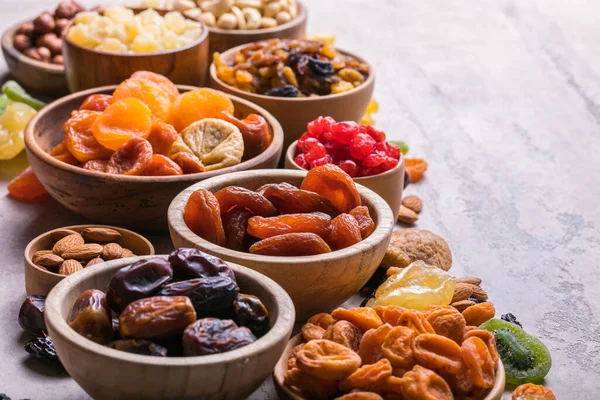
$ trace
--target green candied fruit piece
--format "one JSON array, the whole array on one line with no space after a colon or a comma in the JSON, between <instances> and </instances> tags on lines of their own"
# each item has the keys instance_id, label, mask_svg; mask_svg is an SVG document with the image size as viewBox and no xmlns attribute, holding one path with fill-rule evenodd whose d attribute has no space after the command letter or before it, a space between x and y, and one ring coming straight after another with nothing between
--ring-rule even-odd
<instances>
[{"instance_id":1,"label":"green candied fruit piece","mask_svg":"<svg viewBox=\"0 0 600 400\"><path fill-rule=\"evenodd\" d=\"M10 102L10 101L6 95L2 94L1 96L0 94L0 116L5 111L6 107Z\"/></svg>"},{"instance_id":2,"label":"green candied fruit piece","mask_svg":"<svg viewBox=\"0 0 600 400\"><path fill-rule=\"evenodd\" d=\"M15 81L9 79L2 87L2 91L10 100L26 104L38 111L45 106L45 103L32 97Z\"/></svg>"},{"instance_id":3,"label":"green candied fruit piece","mask_svg":"<svg viewBox=\"0 0 600 400\"><path fill-rule=\"evenodd\" d=\"M498 353L504 365L506 376L506 381L511 384L518 385L526 383L541 383L543 379L548 373L551 367L552 362L550 353L547 347L537 338L527 333L517 325L509 322L498 319L492 319L479 326L479 329L490 331L494 334Z\"/></svg>"},{"instance_id":4,"label":"green candied fruit piece","mask_svg":"<svg viewBox=\"0 0 600 400\"><path fill-rule=\"evenodd\" d=\"M409 149L408 145L403 141L388 141L389 143L394 145L400 148L403 155L405 155L408 153Z\"/></svg>"}]
</instances>

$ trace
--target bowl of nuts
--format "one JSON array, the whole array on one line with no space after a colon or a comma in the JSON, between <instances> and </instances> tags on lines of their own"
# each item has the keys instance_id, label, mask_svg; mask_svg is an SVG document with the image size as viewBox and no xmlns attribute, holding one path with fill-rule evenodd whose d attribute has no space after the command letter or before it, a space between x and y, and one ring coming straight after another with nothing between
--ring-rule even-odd
<instances>
[{"instance_id":1,"label":"bowl of nuts","mask_svg":"<svg viewBox=\"0 0 600 400\"><path fill-rule=\"evenodd\" d=\"M340 305L358 291L371 276L381 262L388 246L395 220L390 208L380 196L361 185L355 185L352 179L336 165L328 164L306 172L287 170L246 171L212 178L189 187L177 196L170 205L168 215L171 238L175 246L194 247L225 260L241 264L268 276L282 286L290 295L294 303L298 320L303 320L318 312L326 312Z\"/></svg>"},{"instance_id":2,"label":"bowl of nuts","mask_svg":"<svg viewBox=\"0 0 600 400\"><path fill-rule=\"evenodd\" d=\"M310 40L287 40L271 39L239 46L220 54L215 54L210 69L210 83L212 87L249 100L268 110L281 122L285 135L284 145L286 149L306 131L306 124L320 116L329 116L338 121L361 121L372 96L375 79L372 69L363 59L346 51L339 50L326 43Z\"/></svg>"},{"instance_id":3,"label":"bowl of nuts","mask_svg":"<svg viewBox=\"0 0 600 400\"><path fill-rule=\"evenodd\" d=\"M293 303L284 290L272 280L257 272L233 263L226 262L195 249L177 249L168 256L144 257L116 260L88 268L63 280L52 290L45 302L45 322L59 358L66 370L89 395L96 399L134 398L153 399L175 398L180 399L245 399L271 374L290 337L294 321Z\"/></svg>"},{"instance_id":4,"label":"bowl of nuts","mask_svg":"<svg viewBox=\"0 0 600 400\"><path fill-rule=\"evenodd\" d=\"M25 286L27 295L37 295L46 296L56 284L67 276L86 268L110 260L137 256L154 255L154 249L151 243L141 235L126 229L116 227L100 225L78 225L55 229L44 233L29 242L24 251Z\"/></svg>"}]
</instances>

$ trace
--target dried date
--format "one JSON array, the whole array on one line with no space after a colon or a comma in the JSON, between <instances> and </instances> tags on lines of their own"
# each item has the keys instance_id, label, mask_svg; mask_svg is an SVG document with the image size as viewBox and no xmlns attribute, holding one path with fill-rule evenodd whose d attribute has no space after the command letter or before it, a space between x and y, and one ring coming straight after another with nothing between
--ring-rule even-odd
<instances>
[{"instance_id":1,"label":"dried date","mask_svg":"<svg viewBox=\"0 0 600 400\"><path fill-rule=\"evenodd\" d=\"M108 307L106 294L101 291L93 289L82 292L73 305L68 321L71 328L81 335L88 339L100 344L108 343L114 336L110 311Z\"/></svg>"},{"instance_id":2,"label":"dried date","mask_svg":"<svg viewBox=\"0 0 600 400\"><path fill-rule=\"evenodd\" d=\"M166 348L155 343L147 340L140 340L131 339L127 340L119 340L111 342L106 346L120 351L124 351L129 353L152 356L165 357L167 356L167 350Z\"/></svg>"},{"instance_id":3,"label":"dried date","mask_svg":"<svg viewBox=\"0 0 600 400\"><path fill-rule=\"evenodd\" d=\"M18 319L20 326L27 332L37 336L43 336L47 331L44 319L45 301L45 297L32 295L33 296L27 296L20 309Z\"/></svg>"},{"instance_id":4,"label":"dried date","mask_svg":"<svg viewBox=\"0 0 600 400\"><path fill-rule=\"evenodd\" d=\"M227 277L235 281L235 275L229 266L221 259L196 249L188 248L179 248L170 254L168 260L172 266L175 281L214 276L220 276Z\"/></svg>"},{"instance_id":5,"label":"dried date","mask_svg":"<svg viewBox=\"0 0 600 400\"><path fill-rule=\"evenodd\" d=\"M253 332L255 336L260 337L268 331L270 326L269 312L265 306L258 297L252 295L242 294L238 294L236 299L234 302L234 308L235 318L238 325L247 327Z\"/></svg>"},{"instance_id":6,"label":"dried date","mask_svg":"<svg viewBox=\"0 0 600 400\"><path fill-rule=\"evenodd\" d=\"M186 328L183 335L184 356L195 356L221 353L233 350L248 345L257 339L247 327L238 327L233 320L224 320L213 318L205 318L198 320Z\"/></svg>"}]
</instances>

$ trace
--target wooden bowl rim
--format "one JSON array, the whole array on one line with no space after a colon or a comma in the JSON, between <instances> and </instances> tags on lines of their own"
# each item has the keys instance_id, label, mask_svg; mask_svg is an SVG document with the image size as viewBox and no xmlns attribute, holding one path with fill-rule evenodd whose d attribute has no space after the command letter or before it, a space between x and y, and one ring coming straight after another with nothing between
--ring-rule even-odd
<instances>
[{"instance_id":1,"label":"wooden bowl rim","mask_svg":"<svg viewBox=\"0 0 600 400\"><path fill-rule=\"evenodd\" d=\"M317 102L326 101L330 99L337 99L346 96L357 94L368 89L375 84L375 73L372 65L359 56L346 50L335 47L336 51L344 55L352 57L359 61L368 65L370 73L366 80L359 86L345 92L312 97L293 97L295 98L268 96L244 91L227 84L218 78L216 71L216 65L212 61L210 67L210 77L215 83L232 91L238 96L261 100L266 100L290 102ZM231 48L219 55L226 58L231 54L253 43L247 43Z\"/></svg>"},{"instance_id":2,"label":"wooden bowl rim","mask_svg":"<svg viewBox=\"0 0 600 400\"><path fill-rule=\"evenodd\" d=\"M357 183L369 181L372 178L382 178L397 172L397 170L404 167L404 155L401 154L400 160L397 165L393 168L382 173L370 176L358 177L351 178ZM291 166L295 169L303 171L308 171L300 166L295 162L293 155L296 149L298 140L295 140L288 148L286 152L286 159Z\"/></svg>"},{"instance_id":3,"label":"wooden bowl rim","mask_svg":"<svg viewBox=\"0 0 600 400\"><path fill-rule=\"evenodd\" d=\"M27 245L24 251L24 257L26 262L33 267L45 274L61 278L65 278L67 276L42 269L34 263L29 255L31 248L41 240L50 235L55 231L67 229L73 230L84 229L89 227L113 229L121 232L125 232L136 238L138 240L146 245L150 250L149 256L153 256L155 253L154 247L150 241L139 233L124 228L106 225L90 224L86 224L82 225L75 225L56 228L45 232L32 239Z\"/></svg>"},{"instance_id":4,"label":"wooden bowl rim","mask_svg":"<svg viewBox=\"0 0 600 400\"><path fill-rule=\"evenodd\" d=\"M26 148L45 163L68 172L101 179L111 182L137 182L162 183L200 180L253 167L262 163L275 155L283 145L284 136L282 127L275 117L263 108L245 99L225 93L232 101L242 104L266 119L273 132L273 138L270 145L259 155L235 165L211 171L175 176L134 176L111 174L88 170L57 160L39 146L34 135L37 122L47 114L51 112L58 106L70 101L75 98L80 97L84 98L90 95L114 90L118 85L109 85L76 92L58 99L48 104L35 114L25 128L24 136ZM183 85L176 85L178 89L188 91L198 89L198 87Z\"/></svg>"},{"instance_id":5,"label":"wooden bowl rim","mask_svg":"<svg viewBox=\"0 0 600 400\"><path fill-rule=\"evenodd\" d=\"M27 56L13 47L12 39L16 31L23 23L32 21L29 20L18 23L10 27L2 33L1 42L2 48L13 56L20 62L28 64L33 67L55 73L64 73L65 71L64 65L53 64L48 62L39 61Z\"/></svg>"},{"instance_id":6,"label":"wooden bowl rim","mask_svg":"<svg viewBox=\"0 0 600 400\"><path fill-rule=\"evenodd\" d=\"M289 399L296 400L305 400L304 398L294 393L284 384L283 380L288 368L287 367L287 361L295 346L301 344L304 340L300 332L289 340L281 357L278 361L273 372L273 378L276 383ZM483 400L493 400L498 398L499 400L505 388L505 372L502 361L498 358L498 364L496 370L496 380L489 392Z\"/></svg>"},{"instance_id":7,"label":"wooden bowl rim","mask_svg":"<svg viewBox=\"0 0 600 400\"><path fill-rule=\"evenodd\" d=\"M244 363L246 359L267 351L282 339L292 330L295 318L295 312L292 300L284 289L270 278L246 267L227 261L227 263L236 274L241 274L263 287L275 300L277 311L277 318L272 327L265 335L248 345L228 352L210 355L187 357L159 357L134 354L106 347L89 340L75 332L61 315L61 306L65 296L71 287L96 275L105 269L117 270L140 260L156 257L167 258L167 255L156 255L114 260L92 266L66 277L57 284L48 295L45 304L45 323L58 333L69 345L79 347L98 356L106 357L118 362L123 360L141 365L172 367L183 367L206 366L235 362ZM285 309L293 310L289 313L281 313Z\"/></svg>"},{"instance_id":8,"label":"wooden bowl rim","mask_svg":"<svg viewBox=\"0 0 600 400\"><path fill-rule=\"evenodd\" d=\"M254 170L242 171L201 181L185 189L174 198L168 209L168 217L169 229L193 243L201 243L203 248L207 249L214 254L224 254L231 255L245 262L269 264L288 264L293 263L295 267L305 264L333 261L360 254L367 248L374 248L391 234L395 221L391 208L378 194L362 185L356 185L364 205L365 201L371 204L377 215L377 223L374 230L369 237L354 245L346 248L318 255L288 257L282 256L268 256L248 253L229 249L210 242L193 233L186 225L183 218L183 207L187 202L191 194L198 189L217 183L223 184L240 177L248 178L262 176L267 176L281 182L287 178L301 178L305 176L306 172L282 169L272 169L270 170Z\"/></svg>"},{"instance_id":9,"label":"wooden bowl rim","mask_svg":"<svg viewBox=\"0 0 600 400\"><path fill-rule=\"evenodd\" d=\"M196 46L197 46L203 42L208 38L208 26L203 21L190 18L184 16L184 18L194 22L200 23L202 26L202 32L199 38L183 46L168 50L163 50L154 52L142 53L126 53L124 54L97 50L79 45L70 40L68 36L68 32L76 21L71 20L64 29L63 40L63 48L68 45L81 50L100 55L129 58L142 58L150 56L158 56L175 54L181 51L187 50Z\"/></svg>"}]
</instances>

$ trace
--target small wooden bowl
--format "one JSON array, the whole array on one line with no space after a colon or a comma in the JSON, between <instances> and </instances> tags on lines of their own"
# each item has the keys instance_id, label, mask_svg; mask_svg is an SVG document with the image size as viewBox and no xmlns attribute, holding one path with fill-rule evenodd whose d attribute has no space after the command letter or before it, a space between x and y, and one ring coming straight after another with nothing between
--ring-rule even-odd
<instances>
[{"instance_id":1,"label":"small wooden bowl","mask_svg":"<svg viewBox=\"0 0 600 400\"><path fill-rule=\"evenodd\" d=\"M64 66L36 60L26 56L22 53L14 48L13 43L13 38L17 29L24 23L22 22L11 27L5 31L0 39L3 53L10 73L26 90L38 94L56 97L66 94L68 90Z\"/></svg>"},{"instance_id":2,"label":"small wooden bowl","mask_svg":"<svg viewBox=\"0 0 600 400\"><path fill-rule=\"evenodd\" d=\"M75 92L107 85L118 84L129 77L138 70L146 70L160 74L168 78L176 84L196 86L204 86L210 59L208 37L208 28L202 21L196 21L202 23L203 29L201 37L186 46L170 50L150 53L136 54L118 54L98 51L80 46L72 42L65 33L63 43L63 52L66 76L70 91ZM72 23L65 28L66 33L71 28Z\"/></svg>"},{"instance_id":3,"label":"small wooden bowl","mask_svg":"<svg viewBox=\"0 0 600 400\"><path fill-rule=\"evenodd\" d=\"M404 157L402 156L397 166L381 174L365 177L360 177L352 178L355 182L364 186L372 190L382 197L396 214L400 208L404 183ZM294 141L289 147L286 152L285 165L286 169L292 169L306 171L294 161L297 147L297 141Z\"/></svg>"},{"instance_id":4,"label":"small wooden bowl","mask_svg":"<svg viewBox=\"0 0 600 400\"><path fill-rule=\"evenodd\" d=\"M92 94L101 93L110 94L116 86L108 86L76 93L52 102L35 115L27 126L25 132L25 140L28 159L39 180L53 198L70 210L94 221L133 228L140 230L165 230L167 226L167 211L169 203L180 192L193 183L215 176L248 169L276 168L282 151L283 135L281 127L275 118L265 110L245 100L230 95L238 116L244 116L253 113L263 116L267 121L273 134L273 140L269 147L259 155L234 166L208 172L178 176L151 177L114 175L85 170L57 160L48 154L52 147L60 143L64 138L63 124L70 116L71 111L78 108L86 97ZM195 88L187 86L178 86L180 92L186 92Z\"/></svg>"},{"instance_id":5,"label":"small wooden bowl","mask_svg":"<svg viewBox=\"0 0 600 400\"><path fill-rule=\"evenodd\" d=\"M99 228L108 228L113 229L121 233L122 237L116 242L122 246L130 250L135 254L141 256L154 255L155 251L151 242L144 237L132 231L118 227L101 225L78 225L59 228L46 232L38 236L29 242L24 251L24 267L26 295L36 295L47 296L48 294L56 284L66 277L40 268L32 262L32 257L34 253L40 250L51 250L56 241L51 238L52 233L58 230L67 229L79 232L86 228L92 227Z\"/></svg>"},{"instance_id":6,"label":"small wooden bowl","mask_svg":"<svg viewBox=\"0 0 600 400\"><path fill-rule=\"evenodd\" d=\"M294 348L298 345L304 342L302 334L298 334L291 338L286 347L283 354L277 363L273 375L276 382L276 388L279 394L284 398L295 400L307 400L291 391L284 383L284 379L288 369L287 362ZM483 400L501 400L505 385L505 372L501 360L499 359L496 371L496 380L494 385Z\"/></svg>"},{"instance_id":7,"label":"small wooden bowl","mask_svg":"<svg viewBox=\"0 0 600 400\"><path fill-rule=\"evenodd\" d=\"M286 149L306 131L307 123L320 116L331 116L337 121L354 121L359 122L362 118L372 97L376 75L370 66L370 74L363 84L347 92L316 97L290 98L268 96L246 92L231 86L220 80L217 76L216 66L213 62L210 67L210 86L248 100L264 108L274 115L281 124L285 135L284 145ZM224 61L228 63L234 59L236 52L246 45L242 45L231 49L221 54ZM337 51L345 55L353 57L361 62L366 61L351 53L338 49Z\"/></svg>"},{"instance_id":8,"label":"small wooden bowl","mask_svg":"<svg viewBox=\"0 0 600 400\"><path fill-rule=\"evenodd\" d=\"M81 292L90 289L106 290L108 282L119 269L143 257L112 261L88 268L63 280L52 291L45 302L45 322L59 357L66 370L93 399L209 399L244 399L261 385L265 378L272 372L290 337L294 321L294 311L292 301L282 288L270 279L245 267L230 263L242 292L257 295L268 309L271 317L271 328L267 334L249 345L226 353L193 357L157 357L133 354L108 348L88 340L71 329L66 322L72 306Z\"/></svg>"},{"instance_id":9,"label":"small wooden bowl","mask_svg":"<svg viewBox=\"0 0 600 400\"><path fill-rule=\"evenodd\" d=\"M175 247L194 247L223 259L243 265L268 276L282 286L290 295L295 304L297 320L304 320L319 312L326 312L340 305L358 291L374 273L383 258L390 240L395 218L390 209L382 198L372 191L360 185L357 185L363 204L368 207L375 224L375 230L370 236L353 246L326 254L297 257L282 257L258 255L231 250L211 243L194 234L186 225L183 219L183 209L192 193L201 188L214 192L224 187L234 185L254 190L264 184L287 182L298 187L307 173L288 170L263 170L261 171L247 171L220 176L196 184L186 189L175 198L169 208L168 215L171 238Z\"/></svg>"}]
</instances>

